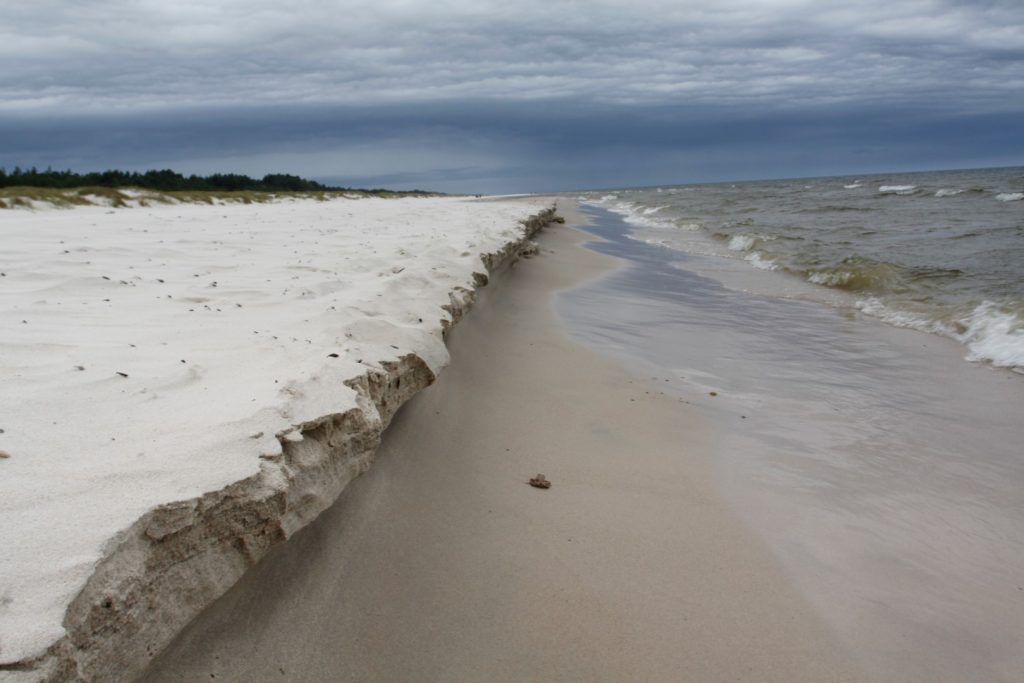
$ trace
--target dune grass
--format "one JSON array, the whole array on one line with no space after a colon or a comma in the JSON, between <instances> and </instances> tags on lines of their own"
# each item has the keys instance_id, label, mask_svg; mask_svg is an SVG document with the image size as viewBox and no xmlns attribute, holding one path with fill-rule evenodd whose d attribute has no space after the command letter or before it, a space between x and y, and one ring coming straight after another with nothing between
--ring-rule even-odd
<instances>
[{"instance_id":1,"label":"dune grass","mask_svg":"<svg viewBox=\"0 0 1024 683\"><path fill-rule=\"evenodd\" d=\"M106 206L117 208L158 204L183 203L211 204L228 203L255 204L290 198L323 201L342 198L355 199L366 197L430 196L426 193L379 190L328 190L281 192L270 192L249 190L229 191L160 191L132 188L114 188L94 186L65 189L15 186L0 189L0 208L39 208L46 206L61 208L70 208L76 206Z\"/></svg>"}]
</instances>

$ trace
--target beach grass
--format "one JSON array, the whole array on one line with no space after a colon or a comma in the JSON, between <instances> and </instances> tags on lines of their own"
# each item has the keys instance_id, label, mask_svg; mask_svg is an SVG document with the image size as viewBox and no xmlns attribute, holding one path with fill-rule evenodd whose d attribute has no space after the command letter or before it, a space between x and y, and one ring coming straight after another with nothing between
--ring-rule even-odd
<instances>
[{"instance_id":1,"label":"beach grass","mask_svg":"<svg viewBox=\"0 0 1024 683\"><path fill-rule=\"evenodd\" d=\"M106 206L121 208L135 205L144 206L177 203L213 204L226 203L257 204L283 199L310 199L318 201L327 201L340 198L353 199L372 197L394 198L408 196L438 196L429 193L382 190L331 190L270 192L249 190L229 191L159 191L134 188L115 188L95 186L72 188L47 188L23 186L0 188L0 208L38 208L41 204L59 208L70 208L76 206Z\"/></svg>"}]
</instances>

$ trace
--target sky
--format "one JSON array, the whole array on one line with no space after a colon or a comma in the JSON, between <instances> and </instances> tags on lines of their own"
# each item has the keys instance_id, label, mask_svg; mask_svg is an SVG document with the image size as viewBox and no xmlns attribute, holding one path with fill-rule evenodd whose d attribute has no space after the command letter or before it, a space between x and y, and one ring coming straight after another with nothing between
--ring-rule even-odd
<instances>
[{"instance_id":1,"label":"sky","mask_svg":"<svg viewBox=\"0 0 1024 683\"><path fill-rule=\"evenodd\" d=\"M0 167L31 166L79 170L172 168L185 173L291 173L348 186L489 193L548 191L911 170L1024 165L1024 0L877 0L675 0L588 1L380 0L365 2L302 0L5 0L0 27Z\"/></svg>"}]
</instances>

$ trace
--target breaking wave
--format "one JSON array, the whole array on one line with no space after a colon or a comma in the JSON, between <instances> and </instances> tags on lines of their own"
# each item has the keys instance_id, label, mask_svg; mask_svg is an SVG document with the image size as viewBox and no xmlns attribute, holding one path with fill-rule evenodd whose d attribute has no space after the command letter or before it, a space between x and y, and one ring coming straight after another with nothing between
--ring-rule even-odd
<instances>
[{"instance_id":1,"label":"breaking wave","mask_svg":"<svg viewBox=\"0 0 1024 683\"><path fill-rule=\"evenodd\" d=\"M752 249L759 239L756 236L744 234L738 234L731 238L728 243L728 249L735 251L748 251Z\"/></svg>"},{"instance_id":2,"label":"breaking wave","mask_svg":"<svg viewBox=\"0 0 1024 683\"><path fill-rule=\"evenodd\" d=\"M901 277L900 268L893 264L879 262L861 257L847 257L834 266L809 269L803 273L810 283L854 291L885 291L899 288Z\"/></svg>"},{"instance_id":3,"label":"breaking wave","mask_svg":"<svg viewBox=\"0 0 1024 683\"><path fill-rule=\"evenodd\" d=\"M671 221L661 220L651 217L668 206L642 207L633 202L619 201L618 195L612 194L607 194L595 200L584 200L583 203L604 208L622 216L625 222L635 226L660 229L675 227Z\"/></svg>"},{"instance_id":4,"label":"breaking wave","mask_svg":"<svg viewBox=\"0 0 1024 683\"><path fill-rule=\"evenodd\" d=\"M759 252L752 252L745 257L745 260L755 267L764 270L778 270L779 266L774 261L763 258Z\"/></svg>"},{"instance_id":5,"label":"breaking wave","mask_svg":"<svg viewBox=\"0 0 1024 683\"><path fill-rule=\"evenodd\" d=\"M878 297L871 297L857 302L856 307L864 313L893 325L949 337L964 345L968 351L965 359L972 362L987 362L995 366L1024 371L1024 312L1021 306L1001 306L991 301L984 301L964 314L943 320L925 314L909 312L886 304Z\"/></svg>"},{"instance_id":6,"label":"breaking wave","mask_svg":"<svg viewBox=\"0 0 1024 683\"><path fill-rule=\"evenodd\" d=\"M1024 193L1000 192L987 183L964 177L960 182L880 183L864 180L842 185L843 189L877 188L877 193L844 193L835 186L822 190L820 184L785 187L731 186L668 188L586 194L583 203L611 210L636 229L637 239L699 255L734 258L758 269L788 273L808 283L852 295L850 299L830 295L824 300L834 303L847 299L864 313L888 323L953 338L965 346L968 359L1024 372L1024 303L1016 239L1024 234L1016 220L997 205L989 213L979 204L970 209L970 216L950 216L949 211L961 206L933 199L973 194L1012 203L1024 199ZM909 195L906 202L871 203L875 196Z\"/></svg>"},{"instance_id":7,"label":"breaking wave","mask_svg":"<svg viewBox=\"0 0 1024 683\"><path fill-rule=\"evenodd\" d=\"M988 361L999 367L1024 368L1024 323L1019 314L1003 310L993 302L986 301L977 307L972 312L962 323L966 325L966 330L960 334L960 339L969 349L968 360L977 361Z\"/></svg>"},{"instance_id":8,"label":"breaking wave","mask_svg":"<svg viewBox=\"0 0 1024 683\"><path fill-rule=\"evenodd\" d=\"M914 194L917 189L917 185L881 185L878 190L880 194L888 194L907 195Z\"/></svg>"}]
</instances>

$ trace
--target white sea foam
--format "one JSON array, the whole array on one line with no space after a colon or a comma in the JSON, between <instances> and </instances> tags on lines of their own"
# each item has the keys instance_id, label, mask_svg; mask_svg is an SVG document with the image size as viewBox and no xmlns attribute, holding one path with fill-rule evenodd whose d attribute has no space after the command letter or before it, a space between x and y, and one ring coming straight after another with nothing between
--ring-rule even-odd
<instances>
[{"instance_id":1,"label":"white sea foam","mask_svg":"<svg viewBox=\"0 0 1024 683\"><path fill-rule=\"evenodd\" d=\"M940 189L934 193L936 197L946 197L959 195L965 191L964 189Z\"/></svg>"},{"instance_id":2,"label":"white sea foam","mask_svg":"<svg viewBox=\"0 0 1024 683\"><path fill-rule=\"evenodd\" d=\"M623 217L623 221L633 226L656 229L667 229L676 227L671 221L654 219L650 217L655 212L666 207L641 207L631 202L615 201L619 198L614 195L607 195L599 200L596 204Z\"/></svg>"},{"instance_id":3,"label":"white sea foam","mask_svg":"<svg viewBox=\"0 0 1024 683\"><path fill-rule=\"evenodd\" d=\"M844 185L844 189L857 189L863 187L863 183L856 182L855 183Z\"/></svg>"},{"instance_id":4,"label":"white sea foam","mask_svg":"<svg viewBox=\"0 0 1024 683\"><path fill-rule=\"evenodd\" d=\"M728 249L735 251L748 251L752 249L757 240L757 236L742 234L738 234L731 238L728 244Z\"/></svg>"},{"instance_id":5,"label":"white sea foam","mask_svg":"<svg viewBox=\"0 0 1024 683\"><path fill-rule=\"evenodd\" d=\"M970 314L960 319L955 326L918 314L889 307L876 297L870 297L854 304L862 312L892 325L940 335L954 339L968 348L966 360L974 362L988 362L995 366L1016 369L1024 369L1024 322L1016 314L1005 311L992 301L985 301L973 309Z\"/></svg>"},{"instance_id":6,"label":"white sea foam","mask_svg":"<svg viewBox=\"0 0 1024 683\"><path fill-rule=\"evenodd\" d=\"M967 326L966 331L959 335L960 339L969 349L967 361L988 361L997 367L1024 368L1024 322L1019 319L1017 315L1001 310L994 302L986 301L974 309L964 322Z\"/></svg>"},{"instance_id":7,"label":"white sea foam","mask_svg":"<svg viewBox=\"0 0 1024 683\"><path fill-rule=\"evenodd\" d=\"M883 303L881 299L874 296L855 302L855 307L862 312L895 326L956 338L958 333L951 328L936 321L923 316L892 308Z\"/></svg>"},{"instance_id":8,"label":"white sea foam","mask_svg":"<svg viewBox=\"0 0 1024 683\"><path fill-rule=\"evenodd\" d=\"M667 221L662 221L650 218L634 213L625 213L623 216L623 221L631 225L647 228L660 229L673 228L673 224Z\"/></svg>"},{"instance_id":9,"label":"white sea foam","mask_svg":"<svg viewBox=\"0 0 1024 683\"><path fill-rule=\"evenodd\" d=\"M810 283L827 286L841 286L848 283L855 275L849 271L836 271L830 272L821 271L808 274L807 279Z\"/></svg>"},{"instance_id":10,"label":"white sea foam","mask_svg":"<svg viewBox=\"0 0 1024 683\"><path fill-rule=\"evenodd\" d=\"M1012 201L1017 201L1024 200L1024 193L1001 193L995 196L996 200L1005 202Z\"/></svg>"},{"instance_id":11,"label":"white sea foam","mask_svg":"<svg viewBox=\"0 0 1024 683\"><path fill-rule=\"evenodd\" d=\"M904 195L911 194L917 189L917 185L881 185L878 190L880 193Z\"/></svg>"},{"instance_id":12,"label":"white sea foam","mask_svg":"<svg viewBox=\"0 0 1024 683\"><path fill-rule=\"evenodd\" d=\"M780 267L773 261L764 259L760 253L755 251L749 254L745 257L745 260L755 267L764 270L776 270Z\"/></svg>"}]
</instances>

